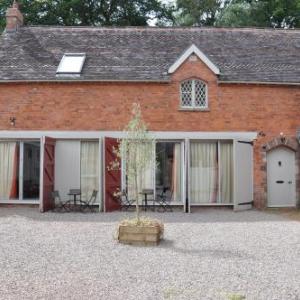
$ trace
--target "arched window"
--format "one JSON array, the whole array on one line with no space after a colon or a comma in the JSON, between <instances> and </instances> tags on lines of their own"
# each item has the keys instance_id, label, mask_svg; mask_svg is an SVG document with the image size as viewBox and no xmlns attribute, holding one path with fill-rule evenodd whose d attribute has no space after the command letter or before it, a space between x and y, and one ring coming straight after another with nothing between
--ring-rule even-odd
<instances>
[{"instance_id":1,"label":"arched window","mask_svg":"<svg viewBox=\"0 0 300 300\"><path fill-rule=\"evenodd\" d=\"M200 80L194 79L190 79L182 82L180 87L181 99L181 107L184 108L198 108L203 109L208 108L207 91L207 87L206 83Z\"/></svg>"}]
</instances>

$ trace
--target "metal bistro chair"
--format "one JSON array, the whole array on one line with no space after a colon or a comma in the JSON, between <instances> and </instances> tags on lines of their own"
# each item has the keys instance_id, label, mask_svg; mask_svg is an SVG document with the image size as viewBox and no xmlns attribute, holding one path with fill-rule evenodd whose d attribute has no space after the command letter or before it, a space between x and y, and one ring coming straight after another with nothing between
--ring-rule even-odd
<instances>
[{"instance_id":1,"label":"metal bistro chair","mask_svg":"<svg viewBox=\"0 0 300 300\"><path fill-rule=\"evenodd\" d=\"M80 200L81 210L83 211L88 208L92 212L94 212L94 206L97 199L98 190L97 192L97 190L93 190L91 197L86 201L84 201Z\"/></svg>"},{"instance_id":2,"label":"metal bistro chair","mask_svg":"<svg viewBox=\"0 0 300 300\"><path fill-rule=\"evenodd\" d=\"M55 203L55 206L54 211L62 212L63 211L69 212L70 210L70 206L71 200L63 201L62 200L60 196L59 191L56 190L52 192L51 193L52 198Z\"/></svg>"},{"instance_id":3,"label":"metal bistro chair","mask_svg":"<svg viewBox=\"0 0 300 300\"><path fill-rule=\"evenodd\" d=\"M126 211L132 206L135 201L136 200L131 200L128 198L128 194L127 194L126 190L123 190L121 196L119 198L120 206L120 210L124 210Z\"/></svg>"},{"instance_id":4,"label":"metal bistro chair","mask_svg":"<svg viewBox=\"0 0 300 300\"><path fill-rule=\"evenodd\" d=\"M168 199L166 192L170 189L167 187L163 187L161 193L157 195L157 197L153 202L153 210L155 207L155 203L159 204L158 205L158 212L160 208L161 209L165 212L168 210L171 212L173 211L171 206L170 203L171 199Z\"/></svg>"}]
</instances>

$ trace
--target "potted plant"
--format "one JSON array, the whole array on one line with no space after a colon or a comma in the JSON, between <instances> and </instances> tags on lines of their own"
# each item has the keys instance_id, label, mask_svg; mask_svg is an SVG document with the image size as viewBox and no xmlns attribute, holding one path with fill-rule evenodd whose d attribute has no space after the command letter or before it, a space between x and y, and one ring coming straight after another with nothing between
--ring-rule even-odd
<instances>
[{"instance_id":1,"label":"potted plant","mask_svg":"<svg viewBox=\"0 0 300 300\"><path fill-rule=\"evenodd\" d=\"M118 149L114 149L114 151L118 157L125 161L124 169L127 180L127 184L130 188L131 193L135 201L135 218L122 220L118 226L118 239L120 243L150 245L157 245L162 237L164 228L162 222L153 219L142 217L140 215L140 192L141 182L144 172L151 164L156 163L154 152L155 140L148 131L146 125L141 116L141 109L139 104L133 103L132 117L128 124L124 130L124 137L120 140Z\"/></svg>"}]
</instances>

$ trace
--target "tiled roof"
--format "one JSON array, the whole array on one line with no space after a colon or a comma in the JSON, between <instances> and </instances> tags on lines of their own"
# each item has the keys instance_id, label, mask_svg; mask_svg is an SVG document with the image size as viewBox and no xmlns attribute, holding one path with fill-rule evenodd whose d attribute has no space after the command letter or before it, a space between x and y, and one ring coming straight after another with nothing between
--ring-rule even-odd
<instances>
[{"instance_id":1,"label":"tiled roof","mask_svg":"<svg viewBox=\"0 0 300 300\"><path fill-rule=\"evenodd\" d=\"M68 52L77 53L86 53L86 59L81 76L73 80L119 80L160 81L169 80L168 68L174 63L187 48L194 44L220 69L220 80L225 81L300 83L300 30L248 29L196 28L148 28L129 27L125 28L93 27L60 27L24 26L16 33L3 33L0 39L0 80L62 80L63 78L56 77L56 69L64 53Z\"/></svg>"}]
</instances>

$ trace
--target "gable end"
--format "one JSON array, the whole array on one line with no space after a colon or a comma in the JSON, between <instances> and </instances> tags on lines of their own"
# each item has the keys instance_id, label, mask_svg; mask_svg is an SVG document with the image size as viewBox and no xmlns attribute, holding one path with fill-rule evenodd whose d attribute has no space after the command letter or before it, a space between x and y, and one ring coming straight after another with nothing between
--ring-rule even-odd
<instances>
[{"instance_id":1,"label":"gable end","mask_svg":"<svg viewBox=\"0 0 300 300\"><path fill-rule=\"evenodd\" d=\"M190 55L195 54L199 59L205 63L210 70L216 75L218 75L220 74L220 70L198 47L193 44L192 44L169 68L168 71L170 74L175 72L184 62Z\"/></svg>"}]
</instances>

